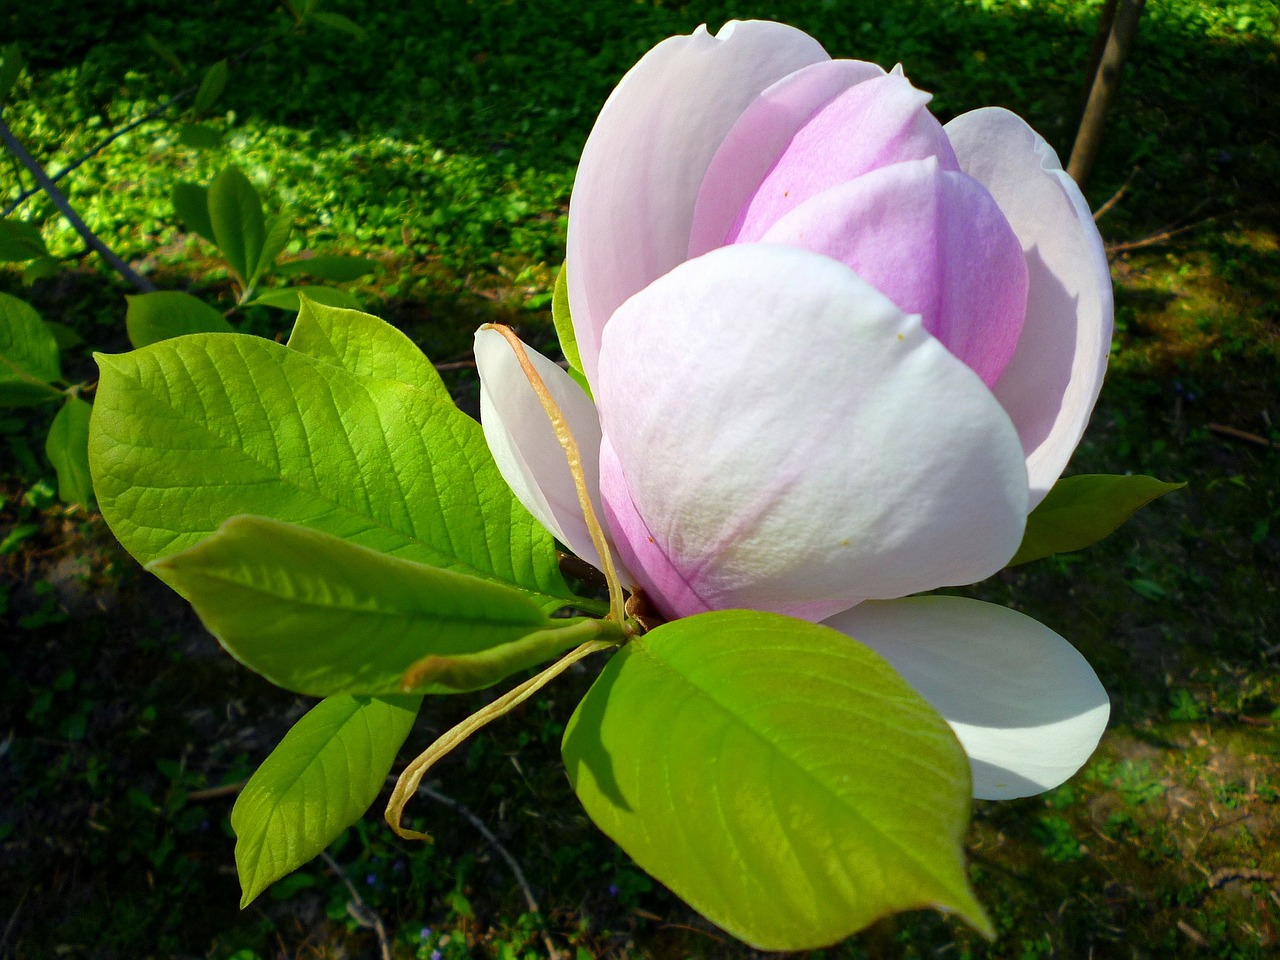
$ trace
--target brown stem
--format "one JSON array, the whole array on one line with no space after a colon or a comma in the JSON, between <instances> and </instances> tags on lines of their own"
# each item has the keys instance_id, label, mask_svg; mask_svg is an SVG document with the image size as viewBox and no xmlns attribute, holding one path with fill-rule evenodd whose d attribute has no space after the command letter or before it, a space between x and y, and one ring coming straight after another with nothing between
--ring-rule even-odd
<instances>
[{"instance_id":1,"label":"brown stem","mask_svg":"<svg viewBox=\"0 0 1280 960\"><path fill-rule=\"evenodd\" d=\"M1101 143L1107 113L1116 93L1125 61L1134 40L1145 0L1119 0L1118 5L1098 67L1093 77L1089 95L1067 168L1068 174L1082 187L1087 180Z\"/></svg>"}]
</instances>

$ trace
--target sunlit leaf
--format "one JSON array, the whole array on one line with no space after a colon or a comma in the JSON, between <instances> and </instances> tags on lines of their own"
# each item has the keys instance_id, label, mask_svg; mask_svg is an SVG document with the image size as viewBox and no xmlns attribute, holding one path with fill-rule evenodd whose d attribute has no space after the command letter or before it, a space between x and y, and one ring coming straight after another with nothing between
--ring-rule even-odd
<instances>
[{"instance_id":1,"label":"sunlit leaf","mask_svg":"<svg viewBox=\"0 0 1280 960\"><path fill-rule=\"evenodd\" d=\"M316 302L304 296L287 346L322 361L334 363L359 376L400 381L426 391L448 404L453 400L434 366L416 345L399 329L372 315Z\"/></svg>"},{"instance_id":2,"label":"sunlit leaf","mask_svg":"<svg viewBox=\"0 0 1280 960\"><path fill-rule=\"evenodd\" d=\"M214 536L183 552L167 556L147 567L191 602L204 624L234 657L269 680L292 691L317 696L336 694L447 693L484 687L576 645L576 639L556 640L572 620L551 620L524 593L504 585L397 558L316 531L262 517L239 516L227 521ZM413 679L406 683L406 671L416 666Z\"/></svg>"},{"instance_id":3,"label":"sunlit leaf","mask_svg":"<svg viewBox=\"0 0 1280 960\"><path fill-rule=\"evenodd\" d=\"M553 540L514 498L498 472L478 424L432 391L394 380L364 377L266 339L244 335L199 334L160 342L129 354L97 357L102 372L91 427L91 462L102 513L121 543L144 564L195 545L235 515L253 514L302 525L405 559L520 586L545 610L573 599L557 567Z\"/></svg>"},{"instance_id":4,"label":"sunlit leaf","mask_svg":"<svg viewBox=\"0 0 1280 960\"><path fill-rule=\"evenodd\" d=\"M287 211L282 211L267 224L266 238L249 282L253 285L264 272L271 268L274 261L287 244L292 230L293 222L291 214Z\"/></svg>"},{"instance_id":5,"label":"sunlit leaf","mask_svg":"<svg viewBox=\"0 0 1280 960\"><path fill-rule=\"evenodd\" d=\"M235 856L242 891L241 908L246 906L272 882L298 868L323 851L342 831L359 819L375 800L416 717L421 698L413 696L367 697L337 696L322 701L298 721L258 769L237 798L230 821L237 838Z\"/></svg>"},{"instance_id":6,"label":"sunlit leaf","mask_svg":"<svg viewBox=\"0 0 1280 960\"><path fill-rule=\"evenodd\" d=\"M555 282L552 303L552 315L562 352L569 364L568 373L591 396L590 387L582 370L582 364L571 319L568 293L566 264L561 267Z\"/></svg>"},{"instance_id":7,"label":"sunlit leaf","mask_svg":"<svg viewBox=\"0 0 1280 960\"><path fill-rule=\"evenodd\" d=\"M1059 480L1044 499L1028 517L1023 541L1008 566L1015 566L1054 554L1084 549L1111 534L1139 509L1161 496L1184 487L1185 483L1167 483L1148 476L1136 475L1080 475Z\"/></svg>"},{"instance_id":8,"label":"sunlit leaf","mask_svg":"<svg viewBox=\"0 0 1280 960\"><path fill-rule=\"evenodd\" d=\"M727 610L673 621L628 643L613 657L575 712L564 736L563 753L571 782L591 818L639 864L711 920L758 949L802 950L827 946L892 912L930 906L958 913L985 933L992 929L966 881L962 843L969 815L970 764L945 721L874 652L829 628L773 614Z\"/></svg>"}]
</instances>

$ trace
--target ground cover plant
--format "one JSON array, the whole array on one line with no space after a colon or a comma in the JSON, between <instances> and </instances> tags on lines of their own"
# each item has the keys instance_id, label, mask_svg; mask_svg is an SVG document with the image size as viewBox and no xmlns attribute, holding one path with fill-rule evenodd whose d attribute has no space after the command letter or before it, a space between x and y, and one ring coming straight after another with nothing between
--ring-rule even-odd
<instances>
[{"instance_id":1,"label":"ground cover plant","mask_svg":"<svg viewBox=\"0 0 1280 960\"><path fill-rule=\"evenodd\" d=\"M1100 672L1114 702L1112 732L1085 773L1046 798L978 810L969 852L1001 937L989 948L952 925L924 915L887 922L841 948L844 955L930 955L955 942L961 952L994 956L1212 954L1260 957L1274 940L1275 681L1276 559L1276 242L1269 179L1277 168L1277 142L1264 120L1276 74L1275 7L1172 5L1149 12L1089 195L1096 206L1130 184L1100 223L1113 252L1121 331L1102 405L1072 472L1135 471L1190 480L1191 486L1084 557L1039 561L983 586L983 597L1019 607L1071 636ZM446 832L434 804L427 810L438 845L411 851L372 823L354 830L330 852L360 897L319 864L274 891L268 904L237 917L223 829L232 791L302 707L214 658L212 642L114 549L99 522L54 504L51 468L38 456L47 422L10 417L5 507L8 643L4 862L13 890L5 947L23 955L232 955L376 949L375 914L400 955L518 954L545 949L535 932L589 952L736 953L597 836L577 812L554 758L574 690L529 704L535 722L490 729L439 772L446 789L508 846L541 901L537 921L505 862L465 818ZM403 55L392 70L356 42L284 44L228 82L225 146L209 153L136 133L70 180L70 195L102 234L155 283L231 307L231 281L210 247L182 231L168 204L174 175L204 184L231 161L298 214L308 250L375 257L384 271L355 290L373 312L396 321L436 360L465 360L470 332L483 319L518 324L526 338L552 342L547 306L563 240L563 205L585 129L617 75L658 38L732 16L771 15L811 30L833 54L909 64L917 84L943 93L942 116L997 102L1022 112L1065 154L1096 10L1081 4L903 4L886 11L799 3L774 9L595 5L580 14L555 5L441 4L440 39L427 40L386 11L335 6ZM31 63L5 116L52 168L96 138L92 116L140 113L174 87L162 58L143 71L145 41L120 41L109 18L59 30L50 22L10 24ZM105 350L125 349L122 288L87 264L25 287L15 271L4 287ZM161 42L203 66L250 45L275 14L265 8L212 29L177 14ZM284 333L290 317L249 307L244 320L264 334ZM475 706L459 702L424 720L420 743ZM55 255L75 252L72 240L51 220L41 233ZM71 349L64 370L92 381L83 353ZM473 374L449 371L460 396L474 391ZM50 212L33 197L23 215L41 221ZM148 4L157 36L165 8Z\"/></svg>"}]
</instances>

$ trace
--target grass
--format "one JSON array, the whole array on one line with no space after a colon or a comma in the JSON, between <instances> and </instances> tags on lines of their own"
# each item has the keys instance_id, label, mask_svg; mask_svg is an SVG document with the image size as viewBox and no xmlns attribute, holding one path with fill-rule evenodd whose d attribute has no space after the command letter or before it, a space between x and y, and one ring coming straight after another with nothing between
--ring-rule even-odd
<instances>
[{"instance_id":1,"label":"grass","mask_svg":"<svg viewBox=\"0 0 1280 960\"><path fill-rule=\"evenodd\" d=\"M974 879L1001 933L989 946L945 918L925 913L889 919L823 955L834 957L1203 957L1262 960L1280 942L1280 751L1274 729L1280 714L1280 449L1280 328L1279 140L1273 123L1280 80L1280 13L1273 2L1149 4L1088 193L1095 208L1129 184L1099 225L1113 252L1118 328L1109 382L1072 471L1142 472L1190 483L1091 551L1011 570L974 591L1032 614L1079 645L1113 696L1113 723L1097 755L1078 777L1044 797L977 806L969 846ZM201 152L175 144L172 124L143 126L65 181L85 219L164 288L186 288L227 308L230 286L210 248L177 229L166 195L175 178L203 180L232 159L301 220L307 249L374 256L383 269L357 293L441 361L466 357L473 328L489 319L515 324L536 341L550 339L547 292L561 256L572 168L596 112L619 75L657 39L734 16L774 16L810 30L835 55L903 63L942 117L994 103L1025 115L1065 157L1080 108L1082 73L1100 4L1079 2L679 3L439 2L429 24L394 5L333 2L370 31L365 43L329 31L287 36L246 59L217 106L225 146ZM373 957L376 941L347 890L319 860L239 913L227 822L231 793L305 707L224 657L184 605L122 555L99 519L57 506L41 451L44 423L7 410L0 420L0 613L6 625L0 719L0 957ZM394 941L397 958L523 957L544 952L538 930L589 956L746 956L644 875L585 821L558 764L558 734L596 668L590 662L439 766L438 787L479 816L524 867L542 910L532 918L506 864L462 816L422 798L410 812L431 822L435 846L406 846L370 817L330 851ZM0 13L0 33L21 42L32 66L4 118L52 170L277 25L272 3L226 5L127 0L85 14L79 2L53 0ZM25 289L17 271L0 271L0 289L25 297L88 341L65 360L73 376L92 378L86 349L124 350L122 288L90 260ZM407 745L419 749L483 700L478 695L434 703ZM23 207L61 254L76 246L42 199ZM148 31L190 65L185 80L153 53L135 27L145 13ZM258 333L280 332L285 315L264 310L246 318ZM465 371L454 382L464 399L475 387Z\"/></svg>"}]
</instances>

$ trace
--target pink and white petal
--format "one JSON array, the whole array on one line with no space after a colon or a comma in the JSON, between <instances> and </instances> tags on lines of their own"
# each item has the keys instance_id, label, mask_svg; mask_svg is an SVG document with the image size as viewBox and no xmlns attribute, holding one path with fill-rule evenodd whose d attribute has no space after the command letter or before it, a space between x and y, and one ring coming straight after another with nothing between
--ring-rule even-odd
<instances>
[{"instance_id":1,"label":"pink and white petal","mask_svg":"<svg viewBox=\"0 0 1280 960\"><path fill-rule=\"evenodd\" d=\"M586 524L566 457L546 414L508 341L492 328L482 327L475 334L474 350L481 382L481 421L487 443L500 472L519 500L552 534L585 561L599 568L603 566ZM564 416L579 446L585 479L598 517L604 522L599 497L599 452L601 432L594 404L578 384L555 363L526 345L526 354Z\"/></svg>"},{"instance_id":2,"label":"pink and white petal","mask_svg":"<svg viewBox=\"0 0 1280 960\"><path fill-rule=\"evenodd\" d=\"M602 495L615 534L630 570L667 616L740 606L818 620L870 597L886 598L982 579L1003 567L1023 537L1027 493L1023 455L1011 422L979 378L894 304L838 261L797 248L759 244L727 246L682 264L621 306L604 333L596 395L606 442L617 463L602 473Z\"/></svg>"},{"instance_id":3,"label":"pink and white petal","mask_svg":"<svg viewBox=\"0 0 1280 960\"><path fill-rule=\"evenodd\" d=\"M1027 274L1023 252L1015 235L987 190L967 174L942 169L935 157L889 165L821 193L788 212L766 232L762 241L797 246L836 258L892 300L903 312L921 314L925 328L990 386L998 380L1017 346L1026 308Z\"/></svg>"},{"instance_id":4,"label":"pink and white petal","mask_svg":"<svg viewBox=\"0 0 1280 960\"><path fill-rule=\"evenodd\" d=\"M1107 694L1087 661L1061 636L1033 619L1007 608L971 599L934 596L864 603L824 622L877 651L949 722L971 760L974 796L981 799L1007 799L1034 795L1059 785L1082 767L1096 748L1111 712Z\"/></svg>"},{"instance_id":5,"label":"pink and white petal","mask_svg":"<svg viewBox=\"0 0 1280 960\"><path fill-rule=\"evenodd\" d=\"M945 128L964 171L987 187L1021 241L1027 259L1029 283L1027 315L1019 345L994 391L1018 429L1026 454L1032 496L1029 507L1034 509L1057 480L1079 442L1100 391L1109 355L1113 321L1112 286L1103 244L1088 207L1076 184L1062 169L1055 151L1019 117L1000 108L984 108L956 117Z\"/></svg>"},{"instance_id":6,"label":"pink and white petal","mask_svg":"<svg viewBox=\"0 0 1280 960\"><path fill-rule=\"evenodd\" d=\"M741 210L799 130L824 105L857 84L886 74L877 64L848 60L825 60L797 70L769 87L744 111L717 150L706 173L698 195L686 254L690 259L723 245Z\"/></svg>"},{"instance_id":7,"label":"pink and white petal","mask_svg":"<svg viewBox=\"0 0 1280 960\"><path fill-rule=\"evenodd\" d=\"M911 160L936 159L944 170L959 170L957 159L943 128L926 108L932 96L913 87L899 69L853 86L820 108L798 131L745 204L727 234L725 242L753 242L761 240L771 225L795 207L831 188L867 174L882 167Z\"/></svg>"},{"instance_id":8,"label":"pink and white petal","mask_svg":"<svg viewBox=\"0 0 1280 960\"><path fill-rule=\"evenodd\" d=\"M702 26L691 35L670 38L657 45L626 74L603 107L583 151L571 199L567 243L569 300L585 374L593 384L601 331L618 305L685 259L697 195L715 151L743 111L767 88L798 69L829 58L818 42L797 29L774 22L729 22L713 37Z\"/></svg>"}]
</instances>

